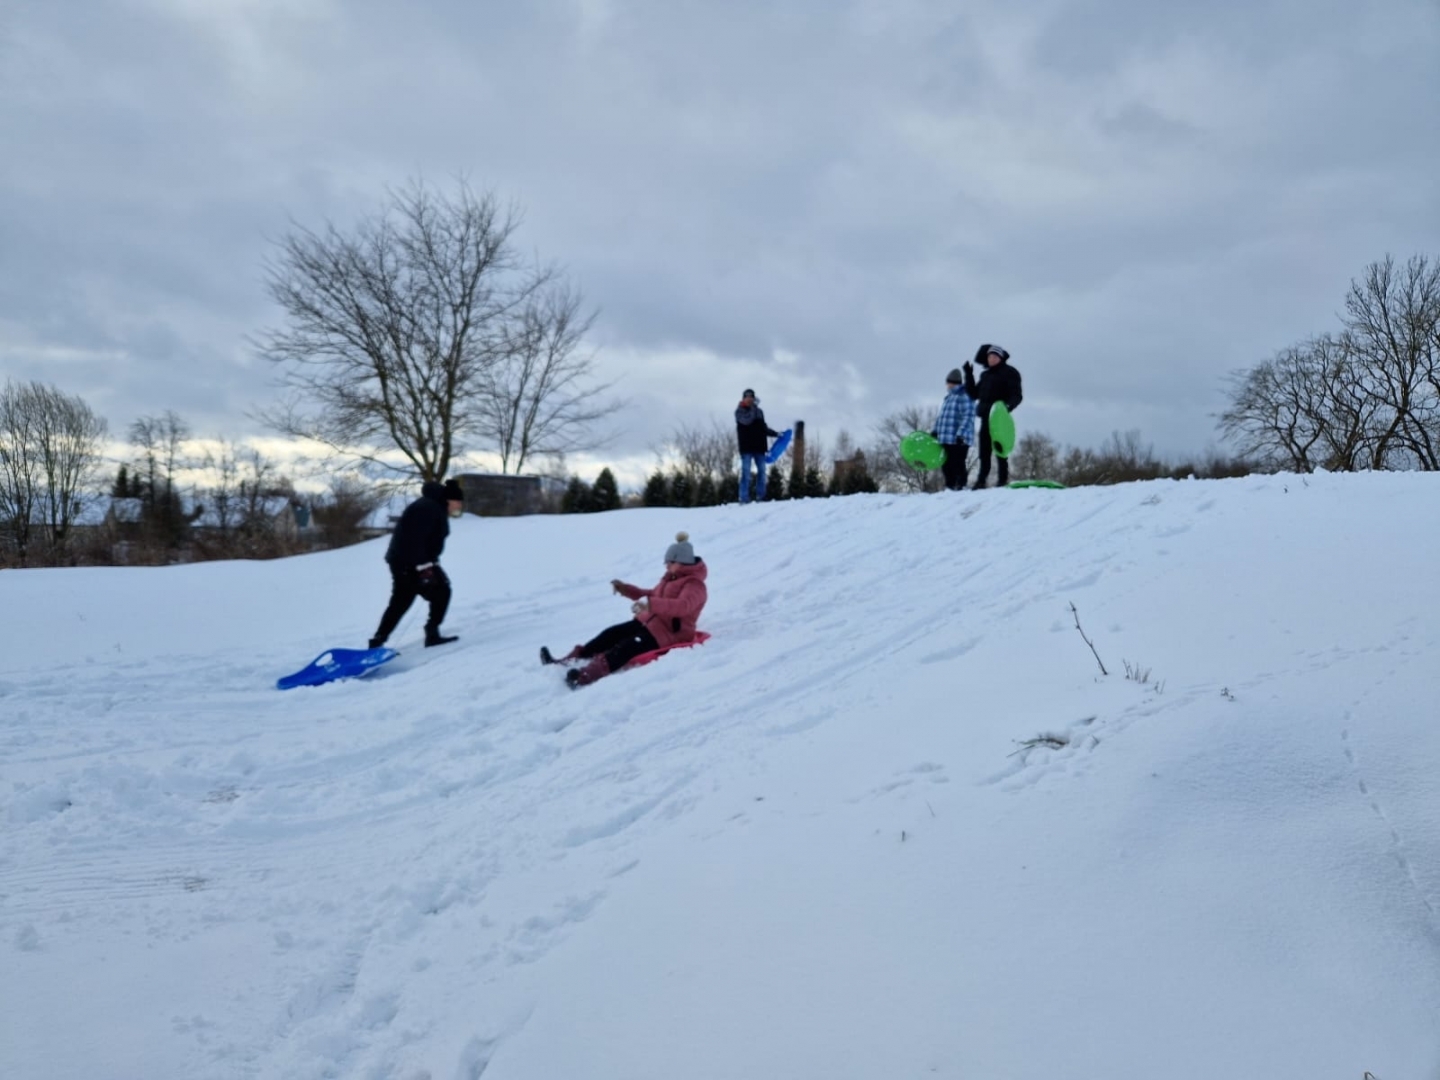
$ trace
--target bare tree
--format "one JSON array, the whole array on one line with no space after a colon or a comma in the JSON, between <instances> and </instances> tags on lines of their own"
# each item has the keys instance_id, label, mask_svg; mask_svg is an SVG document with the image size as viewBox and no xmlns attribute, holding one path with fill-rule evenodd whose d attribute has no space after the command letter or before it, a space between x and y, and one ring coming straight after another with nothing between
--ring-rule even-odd
<instances>
[{"instance_id":1,"label":"bare tree","mask_svg":"<svg viewBox=\"0 0 1440 1080\"><path fill-rule=\"evenodd\" d=\"M131 423L128 440L138 453L131 470L141 492L142 524L147 539L172 549L179 546L188 523L182 495L177 486L177 475L184 464L182 454L184 445L191 437L191 430L187 422L171 409L160 415L142 417Z\"/></svg>"},{"instance_id":2,"label":"bare tree","mask_svg":"<svg viewBox=\"0 0 1440 1080\"><path fill-rule=\"evenodd\" d=\"M325 546L333 548L348 545L361 539L361 525L387 500L384 490L354 476L342 475L331 480L328 491L313 502L312 507L314 522L323 532Z\"/></svg>"},{"instance_id":3,"label":"bare tree","mask_svg":"<svg viewBox=\"0 0 1440 1080\"><path fill-rule=\"evenodd\" d=\"M266 265L269 292L287 316L287 326L263 334L259 347L280 368L289 399L261 418L283 433L315 440L342 454L392 469L381 455L396 450L424 480L441 479L474 441L496 433L491 393L508 383L501 371L517 350L532 346L541 358L553 349L556 362L571 357L588 320L578 318L566 291L551 305L540 294L558 277L552 269L524 267L512 244L519 212L501 207L491 194L476 195L462 180L453 196L440 195L418 181L390 194L383 209L345 233L329 223L321 233L298 227L281 241L279 254ZM529 428L518 419L507 430L535 436L549 414L539 409ZM566 324L536 333L535 321L564 314ZM562 397L576 384L563 373L551 365ZM535 401L534 389L517 395L520 402ZM561 407L557 426L574 414ZM563 437L553 431L541 443Z\"/></svg>"},{"instance_id":4,"label":"bare tree","mask_svg":"<svg viewBox=\"0 0 1440 1080\"><path fill-rule=\"evenodd\" d=\"M240 468L243 474L237 487L240 529L249 537L263 536L273 531L276 500L283 499L288 503L295 495L293 484L287 477L279 473L276 463L256 447L247 447L240 455Z\"/></svg>"},{"instance_id":5,"label":"bare tree","mask_svg":"<svg viewBox=\"0 0 1440 1080\"><path fill-rule=\"evenodd\" d=\"M0 516L8 525L18 558L23 565L31 556L37 541L36 527L43 529L57 560L65 556L74 522L82 509L84 498L97 473L106 425L82 399L39 382L16 384L8 382L0 398Z\"/></svg>"},{"instance_id":6,"label":"bare tree","mask_svg":"<svg viewBox=\"0 0 1440 1080\"><path fill-rule=\"evenodd\" d=\"M581 297L564 282L552 282L532 294L515 317L510 337L491 371L483 400L484 426L501 459L501 471L519 473L530 459L598 448L605 441L594 437L594 425L621 407L620 401L604 402L597 399L610 385L588 385L594 366L593 355L580 350L595 314L581 314Z\"/></svg>"},{"instance_id":7,"label":"bare tree","mask_svg":"<svg viewBox=\"0 0 1440 1080\"><path fill-rule=\"evenodd\" d=\"M1060 463L1060 449L1055 440L1046 434L1036 432L1026 434L1020 437L1010 461L1011 474L1017 479L1053 479L1059 475Z\"/></svg>"},{"instance_id":8,"label":"bare tree","mask_svg":"<svg viewBox=\"0 0 1440 1080\"><path fill-rule=\"evenodd\" d=\"M1358 368L1345 339L1326 335L1280 351L1271 359L1230 377L1229 405L1220 417L1220 431L1240 448L1241 453L1273 467L1310 473L1317 468L1352 471L1376 460L1377 428L1381 426L1382 399L1366 388L1364 371Z\"/></svg>"},{"instance_id":9,"label":"bare tree","mask_svg":"<svg viewBox=\"0 0 1440 1080\"><path fill-rule=\"evenodd\" d=\"M1243 454L1267 465L1304 471L1401 468L1440 469L1440 265L1417 255L1400 268L1389 255L1350 284L1341 334L1324 334L1279 352L1272 359L1230 376L1229 405L1218 418L1222 434L1238 443Z\"/></svg>"},{"instance_id":10,"label":"bare tree","mask_svg":"<svg viewBox=\"0 0 1440 1080\"><path fill-rule=\"evenodd\" d=\"M1346 299L1345 344L1358 363L1362 392L1389 412L1385 423L1375 434L1371 460L1372 468L1386 468L1397 449L1410 459L1408 464L1430 471L1440 470L1440 259L1433 263L1423 256L1415 256L1400 268L1388 254L1384 260L1369 265L1360 281L1353 281Z\"/></svg>"},{"instance_id":11,"label":"bare tree","mask_svg":"<svg viewBox=\"0 0 1440 1080\"><path fill-rule=\"evenodd\" d=\"M697 484L701 478L708 476L717 485L725 476L735 473L738 454L738 443L733 425L713 419L708 426L679 426L673 430L662 450L662 455L674 458L691 482Z\"/></svg>"},{"instance_id":12,"label":"bare tree","mask_svg":"<svg viewBox=\"0 0 1440 1080\"><path fill-rule=\"evenodd\" d=\"M85 498L97 476L107 425L80 397L64 394L56 388L33 383L32 388L36 417L35 433L38 440L43 483L42 514L57 559L63 558L67 551L73 525L83 507Z\"/></svg>"},{"instance_id":13,"label":"bare tree","mask_svg":"<svg viewBox=\"0 0 1440 1080\"><path fill-rule=\"evenodd\" d=\"M222 437L219 441L217 451L207 451L203 465L215 480L203 493L211 511L210 515L217 529L224 535L229 535L237 526L239 521L240 477L239 449L234 442Z\"/></svg>"},{"instance_id":14,"label":"bare tree","mask_svg":"<svg viewBox=\"0 0 1440 1080\"><path fill-rule=\"evenodd\" d=\"M30 401L32 384L16 385L8 381L0 395L0 525L6 528L20 566L26 565L30 555L40 493L40 454L35 432L36 420Z\"/></svg>"}]
</instances>

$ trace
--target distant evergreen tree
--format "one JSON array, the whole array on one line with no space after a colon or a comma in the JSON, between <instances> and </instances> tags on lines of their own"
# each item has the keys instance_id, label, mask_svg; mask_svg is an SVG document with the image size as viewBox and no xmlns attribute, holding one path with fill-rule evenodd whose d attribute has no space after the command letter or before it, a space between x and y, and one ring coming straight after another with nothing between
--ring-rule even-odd
<instances>
[{"instance_id":1,"label":"distant evergreen tree","mask_svg":"<svg viewBox=\"0 0 1440 1080\"><path fill-rule=\"evenodd\" d=\"M592 511L594 499L592 487L579 477L572 477L569 481L561 503L561 513L587 513Z\"/></svg>"},{"instance_id":2,"label":"distant evergreen tree","mask_svg":"<svg viewBox=\"0 0 1440 1080\"><path fill-rule=\"evenodd\" d=\"M723 474L716 488L717 504L724 504L737 503L739 495L739 475L732 471Z\"/></svg>"},{"instance_id":3,"label":"distant evergreen tree","mask_svg":"<svg viewBox=\"0 0 1440 1080\"><path fill-rule=\"evenodd\" d=\"M669 506L671 497L669 482L662 471L658 470L648 478L643 494L643 504L647 507L662 507Z\"/></svg>"},{"instance_id":4,"label":"distant evergreen tree","mask_svg":"<svg viewBox=\"0 0 1440 1080\"><path fill-rule=\"evenodd\" d=\"M824 498L830 495L824 478L817 467L812 466L805 471L802 489L802 496L809 498Z\"/></svg>"},{"instance_id":5,"label":"distant evergreen tree","mask_svg":"<svg viewBox=\"0 0 1440 1080\"><path fill-rule=\"evenodd\" d=\"M671 475L670 485L671 505L678 507L688 507L694 505L694 486L688 474L678 470Z\"/></svg>"},{"instance_id":6,"label":"distant evergreen tree","mask_svg":"<svg viewBox=\"0 0 1440 1080\"><path fill-rule=\"evenodd\" d=\"M717 488L714 480L708 472L701 476L695 490L694 505L698 507L717 505Z\"/></svg>"},{"instance_id":7,"label":"distant evergreen tree","mask_svg":"<svg viewBox=\"0 0 1440 1080\"><path fill-rule=\"evenodd\" d=\"M122 463L119 467L111 492L112 498L131 498L131 488L127 466Z\"/></svg>"},{"instance_id":8,"label":"distant evergreen tree","mask_svg":"<svg viewBox=\"0 0 1440 1080\"><path fill-rule=\"evenodd\" d=\"M591 494L593 511L605 511L621 509L623 504L614 475L607 466L600 473L595 480Z\"/></svg>"},{"instance_id":9,"label":"distant evergreen tree","mask_svg":"<svg viewBox=\"0 0 1440 1080\"><path fill-rule=\"evenodd\" d=\"M766 501L774 501L783 500L788 497L788 488L783 470L779 468L774 468L767 471L767 480Z\"/></svg>"}]
</instances>

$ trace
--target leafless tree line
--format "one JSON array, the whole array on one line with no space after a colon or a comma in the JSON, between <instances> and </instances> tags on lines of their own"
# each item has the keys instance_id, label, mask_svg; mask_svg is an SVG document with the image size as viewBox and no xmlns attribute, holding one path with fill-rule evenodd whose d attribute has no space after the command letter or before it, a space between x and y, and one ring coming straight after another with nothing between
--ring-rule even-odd
<instances>
[{"instance_id":1,"label":"leafless tree line","mask_svg":"<svg viewBox=\"0 0 1440 1080\"><path fill-rule=\"evenodd\" d=\"M1388 256L1351 283L1339 332L1325 333L1279 351L1274 357L1230 377L1229 404L1219 418L1219 429L1245 454L1270 467L1297 471L1383 469L1440 470L1440 262L1416 255L1401 266Z\"/></svg>"},{"instance_id":2,"label":"leafless tree line","mask_svg":"<svg viewBox=\"0 0 1440 1080\"><path fill-rule=\"evenodd\" d=\"M173 411L137 419L129 429L133 460L120 466L111 494L131 511L112 522L99 539L103 543L121 542L118 558L130 563L236 558L269 558L349 544L363 537L362 524L387 500L391 489L352 473L333 474L323 493L301 492L275 461L257 447L222 437L217 440L197 440L190 426Z\"/></svg>"},{"instance_id":3,"label":"leafless tree line","mask_svg":"<svg viewBox=\"0 0 1440 1080\"><path fill-rule=\"evenodd\" d=\"M281 433L316 441L348 459L387 469L395 452L407 462L401 470L428 480L442 479L466 452L490 451L499 457L502 471L520 472L534 459L594 448L604 443L595 426L621 405L603 397L609 386L595 384L595 359L584 345L595 316L557 268L525 263L515 246L520 214L460 181L452 197L415 182L390 194L382 210L344 231L329 223L320 231L298 226L281 240L266 269L269 292L285 316L284 326L263 333L256 344L277 366L286 396L260 417Z\"/></svg>"},{"instance_id":4,"label":"leafless tree line","mask_svg":"<svg viewBox=\"0 0 1440 1080\"><path fill-rule=\"evenodd\" d=\"M215 558L265 558L351 543L365 535L362 526L389 497L390 489L349 473L332 474L324 492L303 494L260 449L227 439L197 440L187 422L173 411L139 418L128 427L129 455L118 463L106 457L107 425L82 399L45 384L8 382L0 394L0 565L152 564Z\"/></svg>"}]
</instances>

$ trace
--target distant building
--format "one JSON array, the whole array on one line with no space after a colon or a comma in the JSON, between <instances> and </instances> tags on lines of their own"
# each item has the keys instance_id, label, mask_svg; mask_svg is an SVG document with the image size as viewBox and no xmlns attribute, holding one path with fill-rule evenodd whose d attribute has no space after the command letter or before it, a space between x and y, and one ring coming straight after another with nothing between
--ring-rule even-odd
<instances>
[{"instance_id":1,"label":"distant building","mask_svg":"<svg viewBox=\"0 0 1440 1080\"><path fill-rule=\"evenodd\" d=\"M477 473L463 473L456 476L465 494L465 511L482 516L515 516L539 513L543 508L544 485L541 477Z\"/></svg>"}]
</instances>

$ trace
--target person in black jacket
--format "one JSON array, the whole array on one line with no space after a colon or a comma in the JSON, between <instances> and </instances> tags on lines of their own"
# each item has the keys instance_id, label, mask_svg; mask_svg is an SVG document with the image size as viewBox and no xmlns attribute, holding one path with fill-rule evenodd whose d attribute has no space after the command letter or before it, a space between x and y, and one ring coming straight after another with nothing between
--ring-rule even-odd
<instances>
[{"instance_id":1,"label":"person in black jacket","mask_svg":"<svg viewBox=\"0 0 1440 1080\"><path fill-rule=\"evenodd\" d=\"M429 618L425 625L425 647L437 646L457 640L457 636L442 635L440 628L451 598L450 582L438 562L449 532L448 516L458 517L464 511L463 491L455 478L443 483L429 481L423 484L421 497L410 504L402 514L393 532L385 557L392 576L392 594L375 635L369 641L369 648L377 648L384 644L419 595L429 602Z\"/></svg>"},{"instance_id":2,"label":"person in black jacket","mask_svg":"<svg viewBox=\"0 0 1440 1080\"><path fill-rule=\"evenodd\" d=\"M778 437L778 432L768 428L757 398L753 389L745 389L735 413L738 445L741 460L739 484L739 502L744 505L749 501L751 473L751 464L756 468L756 502L764 501L766 494L766 456L769 449L768 438Z\"/></svg>"},{"instance_id":3,"label":"person in black jacket","mask_svg":"<svg viewBox=\"0 0 1440 1080\"><path fill-rule=\"evenodd\" d=\"M990 472L993 446L990 430L990 410L994 403L1003 402L1009 411L1014 412L1022 402L1022 388L1020 372L1008 363L1010 354L1000 345L985 343L977 350L973 363L968 361L964 365L965 388L968 395L975 400L977 413L981 422L977 443L979 452L980 467L974 489L984 488ZM1008 483L1008 458L998 458L997 484L1002 487ZM972 364L981 364L984 368L977 382Z\"/></svg>"}]
</instances>

